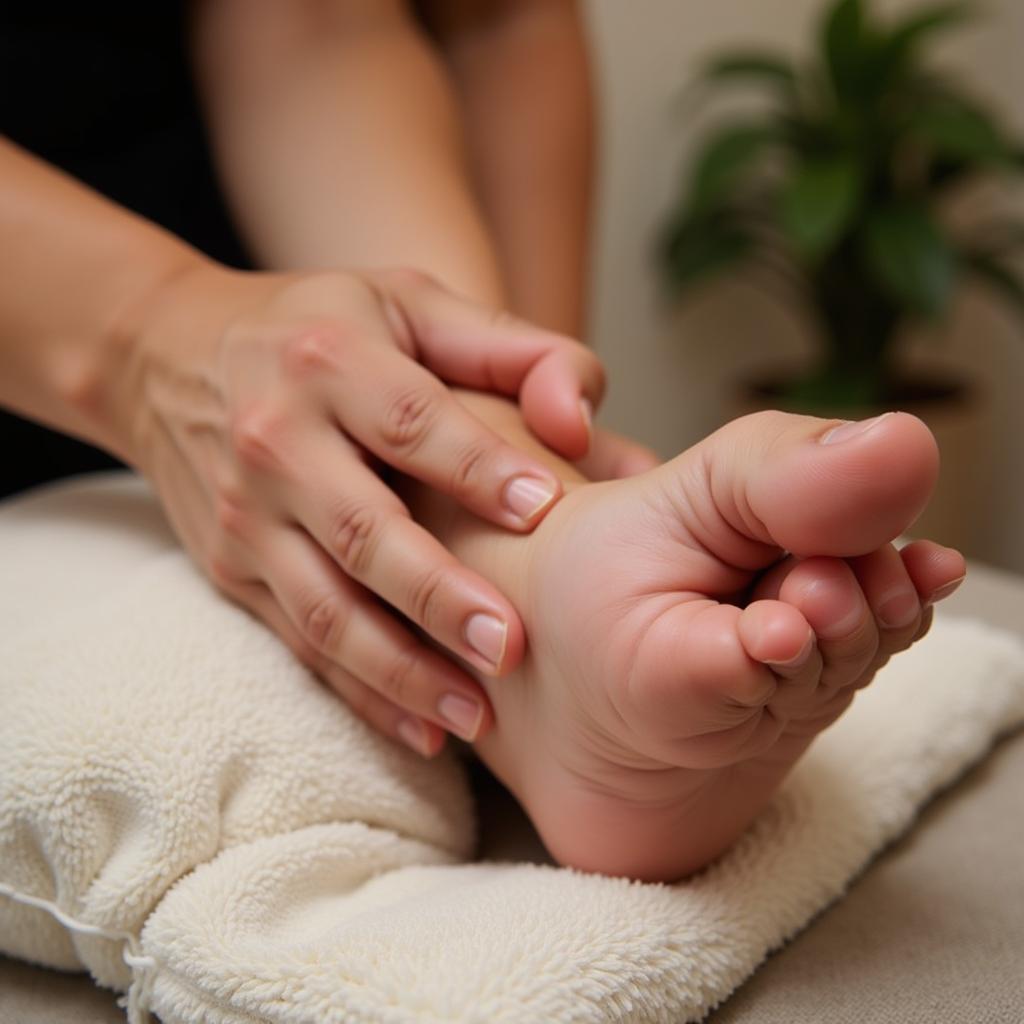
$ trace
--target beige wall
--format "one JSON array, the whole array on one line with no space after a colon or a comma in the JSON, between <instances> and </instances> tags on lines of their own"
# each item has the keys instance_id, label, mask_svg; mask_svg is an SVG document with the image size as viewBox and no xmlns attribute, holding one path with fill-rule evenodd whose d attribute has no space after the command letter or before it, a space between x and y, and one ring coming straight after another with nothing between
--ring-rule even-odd
<instances>
[{"instance_id":1,"label":"beige wall","mask_svg":"<svg viewBox=\"0 0 1024 1024\"><path fill-rule=\"evenodd\" d=\"M660 302L650 254L656 226L671 195L692 130L673 107L673 97L699 57L724 44L757 43L792 49L805 45L821 0L591 0L587 2L604 116L603 156L591 310L591 339L610 368L611 387L602 422L649 442L665 456L676 452L720 423L730 383L746 367L807 351L808 331L791 312L780 309L748 286L731 282L707 289L678 311ZM1024 572L1024 335L1018 323L977 294L963 295L949 331L923 345L924 357L969 367L989 385L994 411L995 487L983 497L985 527L975 553L989 561ZM946 46L947 59L965 72L975 86L997 101L1019 132L1024 132L1024 0L987 0L987 19ZM907 9L912 2L888 2L883 9Z\"/></svg>"}]
</instances>

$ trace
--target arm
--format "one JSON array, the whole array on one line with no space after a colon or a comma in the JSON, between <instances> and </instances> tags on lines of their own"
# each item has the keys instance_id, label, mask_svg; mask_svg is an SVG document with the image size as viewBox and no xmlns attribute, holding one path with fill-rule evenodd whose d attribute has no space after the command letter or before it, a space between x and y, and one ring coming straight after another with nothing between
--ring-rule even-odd
<instances>
[{"instance_id":1,"label":"arm","mask_svg":"<svg viewBox=\"0 0 1024 1024\"><path fill-rule=\"evenodd\" d=\"M434 373L454 382L520 394L537 434L578 449L587 436L579 412L580 382L596 397L600 371L593 357L566 339L533 328L501 322L419 275L394 273L243 274L219 267L159 229L121 209L13 146L0 144L0 402L114 451L149 476L177 533L196 561L222 590L257 614L378 728L430 753L442 743L441 724L475 735L490 723L480 689L465 672L427 648L376 600L382 598L445 647L487 671L502 673L523 653L519 615L503 596L412 522L396 496L365 463L366 450L396 469L420 477L511 529L530 530L557 496L558 484L542 464L505 444L457 403ZM455 695L480 711L458 723L447 714Z\"/></svg>"},{"instance_id":2,"label":"arm","mask_svg":"<svg viewBox=\"0 0 1024 1024\"><path fill-rule=\"evenodd\" d=\"M509 302L512 312L576 333L582 318L590 170L590 108L585 52L574 6L558 2L539 5L472 3L487 28L479 38L471 30L478 23L438 4L433 26L446 42L440 54L399 0L211 0L198 7L195 25L196 64L221 172L238 219L262 260L271 266L412 266L425 270L458 292L495 309ZM648 468L657 460L645 449L599 430L584 472L596 477L625 475ZM466 132L478 180L477 193L489 204L485 221L472 187L462 135ZM538 93L536 57L545 52L542 79L553 95ZM466 98L479 89L480 99L469 111ZM502 75L509 75L514 88L498 89ZM550 115L538 121L530 110L540 108ZM506 137L516 154L501 155Z\"/></svg>"},{"instance_id":3,"label":"arm","mask_svg":"<svg viewBox=\"0 0 1024 1024\"><path fill-rule=\"evenodd\" d=\"M425 0L420 5L449 66L463 117L473 178L497 248L510 308L524 318L578 337L584 334L588 239L593 187L594 104L585 34L577 0Z\"/></svg>"},{"instance_id":4,"label":"arm","mask_svg":"<svg viewBox=\"0 0 1024 1024\"><path fill-rule=\"evenodd\" d=\"M262 263L273 268L410 266L429 271L454 291L495 308L505 306L505 294L491 240L470 186L456 99L441 60L400 0L215 0L197 6L194 53L218 166L238 222Z\"/></svg>"},{"instance_id":5,"label":"arm","mask_svg":"<svg viewBox=\"0 0 1024 1024\"><path fill-rule=\"evenodd\" d=\"M129 425L116 415L104 388L125 353L125 344L146 301L172 279L202 259L194 250L151 224L118 207L10 143L0 139L0 367L0 404L107 449L131 463L137 458L129 440Z\"/></svg>"},{"instance_id":6,"label":"arm","mask_svg":"<svg viewBox=\"0 0 1024 1024\"><path fill-rule=\"evenodd\" d=\"M536 2L431 3L427 14L437 45L428 39L402 0L254 0L218 0L198 6L195 27L196 65L220 168L236 217L261 260L270 267L386 266L409 265L429 270L457 292L577 337L583 318L587 225L591 195L592 108L585 43L575 5L561 0Z\"/></svg>"}]
</instances>

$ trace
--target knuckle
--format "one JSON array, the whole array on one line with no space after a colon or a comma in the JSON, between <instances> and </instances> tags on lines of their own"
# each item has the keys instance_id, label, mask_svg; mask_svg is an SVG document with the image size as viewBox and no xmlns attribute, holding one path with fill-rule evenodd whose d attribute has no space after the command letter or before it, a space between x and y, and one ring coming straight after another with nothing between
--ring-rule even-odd
<instances>
[{"instance_id":1,"label":"knuckle","mask_svg":"<svg viewBox=\"0 0 1024 1024\"><path fill-rule=\"evenodd\" d=\"M477 441L466 446L457 456L452 465L449 487L452 496L459 498L475 493L479 490L494 447L487 442Z\"/></svg>"},{"instance_id":2,"label":"knuckle","mask_svg":"<svg viewBox=\"0 0 1024 1024\"><path fill-rule=\"evenodd\" d=\"M388 402L380 428L381 438L388 447L409 452L415 451L424 441L436 420L440 408L439 395L434 387L415 387L399 393Z\"/></svg>"},{"instance_id":3,"label":"knuckle","mask_svg":"<svg viewBox=\"0 0 1024 1024\"><path fill-rule=\"evenodd\" d=\"M215 550L208 555L206 562L206 568L207 574L216 587L223 591L230 593L235 590L241 581L241 577L233 560L226 555L223 551Z\"/></svg>"},{"instance_id":4,"label":"knuckle","mask_svg":"<svg viewBox=\"0 0 1024 1024\"><path fill-rule=\"evenodd\" d=\"M253 468L264 469L276 467L282 464L281 451L286 430L286 416L283 411L267 403L255 403L236 414L231 424L231 443L233 451L242 463Z\"/></svg>"},{"instance_id":5,"label":"knuckle","mask_svg":"<svg viewBox=\"0 0 1024 1024\"><path fill-rule=\"evenodd\" d=\"M338 600L332 595L319 594L305 599L301 605L300 618L300 627L301 633L314 650L324 652L335 650L339 647L344 633L346 617Z\"/></svg>"},{"instance_id":6,"label":"knuckle","mask_svg":"<svg viewBox=\"0 0 1024 1024\"><path fill-rule=\"evenodd\" d=\"M437 567L426 571L414 579L409 587L408 600L408 611L412 619L428 632L432 632L438 620L440 611L444 604L443 598L449 582L449 571L442 567Z\"/></svg>"},{"instance_id":7,"label":"knuckle","mask_svg":"<svg viewBox=\"0 0 1024 1024\"><path fill-rule=\"evenodd\" d=\"M411 709L415 706L415 682L420 666L419 650L414 644L400 649L391 659L383 683L385 696L398 706Z\"/></svg>"},{"instance_id":8,"label":"knuckle","mask_svg":"<svg viewBox=\"0 0 1024 1024\"><path fill-rule=\"evenodd\" d=\"M214 512L217 525L221 532L231 537L242 538L249 535L252 515L247 500L233 487L220 487L214 492Z\"/></svg>"},{"instance_id":9,"label":"knuckle","mask_svg":"<svg viewBox=\"0 0 1024 1024\"><path fill-rule=\"evenodd\" d=\"M343 366L358 333L355 327L342 317L335 317L331 323L305 327L296 331L285 340L283 347L283 363L290 376L300 379L321 375L327 372L338 372Z\"/></svg>"},{"instance_id":10,"label":"knuckle","mask_svg":"<svg viewBox=\"0 0 1024 1024\"><path fill-rule=\"evenodd\" d=\"M407 265L390 269L381 273L378 278L385 284L389 284L397 288L416 288L435 287L439 284L435 277L422 269Z\"/></svg>"},{"instance_id":11,"label":"knuckle","mask_svg":"<svg viewBox=\"0 0 1024 1024\"><path fill-rule=\"evenodd\" d=\"M335 558L348 575L358 578L365 578L373 559L373 554L380 531L378 514L368 505L362 502L350 502L342 505L334 514L329 525L328 543Z\"/></svg>"}]
</instances>

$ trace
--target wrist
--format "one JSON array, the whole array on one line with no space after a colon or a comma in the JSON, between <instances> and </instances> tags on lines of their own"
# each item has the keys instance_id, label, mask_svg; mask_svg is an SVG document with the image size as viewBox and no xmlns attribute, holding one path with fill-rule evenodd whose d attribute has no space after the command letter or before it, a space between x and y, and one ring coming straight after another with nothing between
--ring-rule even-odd
<instances>
[{"instance_id":1,"label":"wrist","mask_svg":"<svg viewBox=\"0 0 1024 1024\"><path fill-rule=\"evenodd\" d=\"M193 250L182 247L151 265L123 292L125 296L108 321L92 372L93 386L85 388L78 398L82 411L91 416L107 447L131 465L144 469L147 410L151 396L150 375L155 352L162 347L173 349L176 334L184 344L192 339L179 321L187 317L194 304L193 293L204 290L201 282L208 277L231 273Z\"/></svg>"}]
</instances>

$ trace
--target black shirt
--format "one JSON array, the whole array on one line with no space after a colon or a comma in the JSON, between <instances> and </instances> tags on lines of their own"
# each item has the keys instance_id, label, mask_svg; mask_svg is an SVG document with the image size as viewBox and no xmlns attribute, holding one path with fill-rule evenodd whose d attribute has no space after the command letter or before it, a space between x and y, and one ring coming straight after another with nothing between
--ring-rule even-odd
<instances>
[{"instance_id":1,"label":"black shirt","mask_svg":"<svg viewBox=\"0 0 1024 1024\"><path fill-rule=\"evenodd\" d=\"M156 222L219 261L237 267L248 267L247 257L227 213L219 191L193 85L187 45L187 4L38 2L0 4L0 130L18 144L124 206ZM109 455L0 410L0 496L61 476L118 464Z\"/></svg>"}]
</instances>

